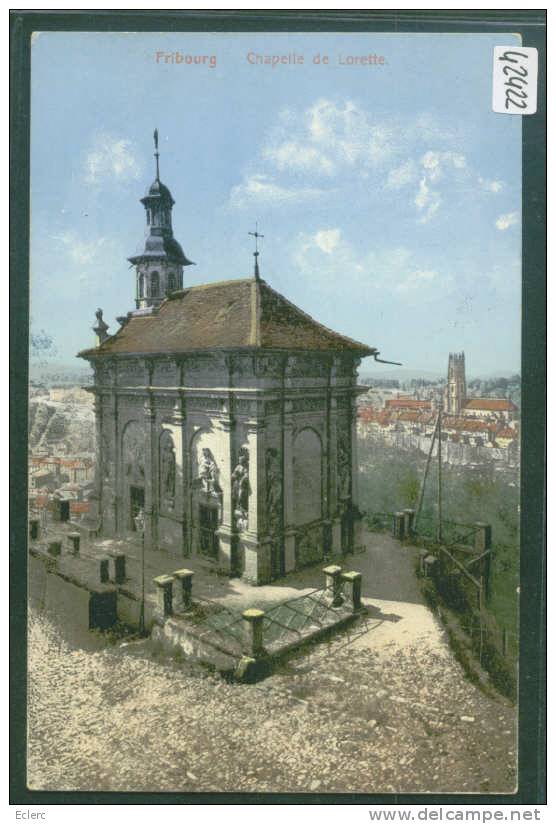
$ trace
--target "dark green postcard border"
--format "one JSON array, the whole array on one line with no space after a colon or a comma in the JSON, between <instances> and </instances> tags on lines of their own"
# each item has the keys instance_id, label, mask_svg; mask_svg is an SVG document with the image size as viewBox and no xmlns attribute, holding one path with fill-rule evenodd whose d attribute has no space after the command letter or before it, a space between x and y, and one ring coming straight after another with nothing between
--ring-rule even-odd
<instances>
[{"instance_id":1,"label":"dark green postcard border","mask_svg":"<svg viewBox=\"0 0 556 824\"><path fill-rule=\"evenodd\" d=\"M359 10L241 11L10 11L10 179L10 707L10 804L352 804L357 805L422 804L546 804L546 276L546 9L534 10L455 10L365 11ZM523 117L523 233L522 388L522 491L521 612L519 780L516 795L426 795L182 793L32 792L26 788L26 621L28 339L29 275L29 195L30 35L34 31L87 31L324 32L521 32L524 45L539 49L538 114Z\"/></svg>"}]
</instances>

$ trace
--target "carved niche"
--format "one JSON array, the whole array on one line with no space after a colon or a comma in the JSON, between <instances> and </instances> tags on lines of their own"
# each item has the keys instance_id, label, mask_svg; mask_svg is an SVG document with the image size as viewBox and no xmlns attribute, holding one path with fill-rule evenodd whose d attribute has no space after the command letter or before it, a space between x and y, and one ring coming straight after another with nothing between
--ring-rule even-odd
<instances>
[{"instance_id":1,"label":"carved niche","mask_svg":"<svg viewBox=\"0 0 556 824\"><path fill-rule=\"evenodd\" d=\"M282 499L282 481L280 457L277 449L272 447L266 449L265 458L265 515L267 532L271 535L275 535L280 531L281 525Z\"/></svg>"},{"instance_id":2,"label":"carved niche","mask_svg":"<svg viewBox=\"0 0 556 824\"><path fill-rule=\"evenodd\" d=\"M159 462L160 470L160 505L162 510L173 511L175 505L176 485L176 463L175 448L172 436L170 432L166 430L162 434L160 438Z\"/></svg>"},{"instance_id":3,"label":"carved niche","mask_svg":"<svg viewBox=\"0 0 556 824\"><path fill-rule=\"evenodd\" d=\"M351 430L348 417L340 416L337 421L337 488L338 500L349 498L351 475Z\"/></svg>"},{"instance_id":4,"label":"carved niche","mask_svg":"<svg viewBox=\"0 0 556 824\"><path fill-rule=\"evenodd\" d=\"M145 438L143 430L139 423L131 421L125 427L122 438L122 453L123 473L129 483L143 485L145 478L144 458L145 452Z\"/></svg>"},{"instance_id":5,"label":"carved niche","mask_svg":"<svg viewBox=\"0 0 556 824\"><path fill-rule=\"evenodd\" d=\"M249 480L249 453L247 447L242 447L239 453L238 462L232 473L231 479L232 483L232 504L234 520L235 525L238 531L243 531L248 528L249 498L251 491Z\"/></svg>"},{"instance_id":6,"label":"carved niche","mask_svg":"<svg viewBox=\"0 0 556 824\"><path fill-rule=\"evenodd\" d=\"M218 495L222 492L219 482L219 469L215 460L212 451L206 447L202 449L202 454L199 463L199 472L197 480L198 484L205 493L209 495Z\"/></svg>"}]
</instances>

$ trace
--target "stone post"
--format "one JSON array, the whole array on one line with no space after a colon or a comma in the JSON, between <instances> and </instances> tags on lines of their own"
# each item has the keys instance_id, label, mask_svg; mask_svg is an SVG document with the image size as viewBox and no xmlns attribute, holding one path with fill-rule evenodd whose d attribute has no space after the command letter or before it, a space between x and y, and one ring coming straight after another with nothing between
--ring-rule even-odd
<instances>
[{"instance_id":1,"label":"stone post","mask_svg":"<svg viewBox=\"0 0 556 824\"><path fill-rule=\"evenodd\" d=\"M31 540L37 540L39 536L39 519L30 519L29 524L29 532Z\"/></svg>"},{"instance_id":2,"label":"stone post","mask_svg":"<svg viewBox=\"0 0 556 824\"><path fill-rule=\"evenodd\" d=\"M99 560L99 575L100 583L104 584L108 583L110 579L109 572L109 558L104 557Z\"/></svg>"},{"instance_id":3,"label":"stone post","mask_svg":"<svg viewBox=\"0 0 556 824\"><path fill-rule=\"evenodd\" d=\"M329 590L331 598L331 606L335 607L339 606L343 603L342 588L342 581L341 577L342 571L342 567L335 565L331 565L323 569L325 576L325 585L327 590Z\"/></svg>"},{"instance_id":4,"label":"stone post","mask_svg":"<svg viewBox=\"0 0 556 824\"><path fill-rule=\"evenodd\" d=\"M70 532L67 536L72 546L72 552L74 556L78 556L80 552L80 532Z\"/></svg>"},{"instance_id":5,"label":"stone post","mask_svg":"<svg viewBox=\"0 0 556 824\"><path fill-rule=\"evenodd\" d=\"M403 509L404 519L404 533L405 537L410 538L413 534L414 528L415 510L411 508Z\"/></svg>"},{"instance_id":6,"label":"stone post","mask_svg":"<svg viewBox=\"0 0 556 824\"><path fill-rule=\"evenodd\" d=\"M437 564L438 560L435 556L429 554L425 557L423 561L424 575L426 578L430 578L434 575L434 571Z\"/></svg>"},{"instance_id":7,"label":"stone post","mask_svg":"<svg viewBox=\"0 0 556 824\"><path fill-rule=\"evenodd\" d=\"M126 557L124 553L117 551L114 551L109 554L113 562L114 574L114 580L116 584L122 584L126 578Z\"/></svg>"},{"instance_id":8,"label":"stone post","mask_svg":"<svg viewBox=\"0 0 556 824\"><path fill-rule=\"evenodd\" d=\"M476 529L474 546L477 553L481 554L491 548L492 540L492 526L481 522L477 522L473 525Z\"/></svg>"},{"instance_id":9,"label":"stone post","mask_svg":"<svg viewBox=\"0 0 556 824\"><path fill-rule=\"evenodd\" d=\"M242 614L244 620L245 632L248 648L248 654L254 658L259 658L265 653L263 641L263 623L265 615L264 611L252 608L244 611Z\"/></svg>"},{"instance_id":10,"label":"stone post","mask_svg":"<svg viewBox=\"0 0 556 824\"><path fill-rule=\"evenodd\" d=\"M54 557L59 557L62 553L62 541L52 541L48 543L48 554Z\"/></svg>"},{"instance_id":11,"label":"stone post","mask_svg":"<svg viewBox=\"0 0 556 824\"><path fill-rule=\"evenodd\" d=\"M405 517L404 512L397 512L394 514L393 525L393 537L394 537L400 540L403 540L405 536Z\"/></svg>"},{"instance_id":12,"label":"stone post","mask_svg":"<svg viewBox=\"0 0 556 824\"><path fill-rule=\"evenodd\" d=\"M153 579L156 586L157 609L161 617L165 619L173 614L173 584L174 578L170 575L163 574Z\"/></svg>"},{"instance_id":13,"label":"stone post","mask_svg":"<svg viewBox=\"0 0 556 824\"><path fill-rule=\"evenodd\" d=\"M182 609L185 611L191 608L192 602L192 588L194 572L185 568L175 571L172 576L181 584L181 589Z\"/></svg>"},{"instance_id":14,"label":"stone post","mask_svg":"<svg viewBox=\"0 0 556 824\"><path fill-rule=\"evenodd\" d=\"M341 574L341 580L345 582L351 590L350 598L352 605L353 612L359 612L362 608L361 596L362 580L362 576L360 572L354 571L350 571Z\"/></svg>"}]
</instances>

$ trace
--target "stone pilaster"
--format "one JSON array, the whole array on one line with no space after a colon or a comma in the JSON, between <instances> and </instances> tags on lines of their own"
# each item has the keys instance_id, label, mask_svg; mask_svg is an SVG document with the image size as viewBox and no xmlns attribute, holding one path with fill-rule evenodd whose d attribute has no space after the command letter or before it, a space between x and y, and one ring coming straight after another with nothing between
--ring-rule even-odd
<instances>
[{"instance_id":1,"label":"stone pilaster","mask_svg":"<svg viewBox=\"0 0 556 824\"><path fill-rule=\"evenodd\" d=\"M218 566L219 573L230 575L232 568L233 528L232 495L231 481L232 467L232 450L231 446L233 425L232 418L224 417L219 420L217 425L218 437L219 481L222 492L222 520L217 533L219 539Z\"/></svg>"},{"instance_id":2,"label":"stone pilaster","mask_svg":"<svg viewBox=\"0 0 556 824\"><path fill-rule=\"evenodd\" d=\"M109 506L111 513L113 527L111 531L118 534L122 527L120 522L121 518L121 509L122 493L120 486L122 482L121 475L121 443L119 421L118 401L116 383L116 377L113 383L110 408L110 414L112 425L112 441L113 463L111 478L113 481L113 496Z\"/></svg>"},{"instance_id":3,"label":"stone pilaster","mask_svg":"<svg viewBox=\"0 0 556 824\"><path fill-rule=\"evenodd\" d=\"M266 535L265 512L264 513L266 488L265 467L265 422L252 421L247 424L247 439L249 454L249 481L251 494L249 500L248 529L239 535L244 557L244 568L243 577L251 583L256 584L261 584L269 582L271 578L270 543Z\"/></svg>"},{"instance_id":4,"label":"stone pilaster","mask_svg":"<svg viewBox=\"0 0 556 824\"><path fill-rule=\"evenodd\" d=\"M250 535L258 539L265 529L264 518L265 475L264 456L264 433L265 427L262 422L252 422L247 425L247 438L249 454L249 481L251 494L249 498L248 531Z\"/></svg>"},{"instance_id":5,"label":"stone pilaster","mask_svg":"<svg viewBox=\"0 0 556 824\"><path fill-rule=\"evenodd\" d=\"M351 509L358 510L359 504L359 488L358 477L359 469L358 452L357 429L357 410L356 395L351 397L350 415L351 437Z\"/></svg>"},{"instance_id":6,"label":"stone pilaster","mask_svg":"<svg viewBox=\"0 0 556 824\"><path fill-rule=\"evenodd\" d=\"M103 406L102 397L97 389L94 399L95 429L96 457L94 475L94 484L95 496L97 504L97 513L92 513L93 517L98 517L99 534L102 534L103 524L103 505L102 507L103 495L104 461L108 460L108 456L104 455L103 442Z\"/></svg>"},{"instance_id":7,"label":"stone pilaster","mask_svg":"<svg viewBox=\"0 0 556 824\"><path fill-rule=\"evenodd\" d=\"M145 432L145 484L144 488L145 502L144 513L145 517L144 536L145 546L152 549L157 545L156 522L156 512L157 508L156 493L158 486L157 482L156 427L156 410L153 396L150 392L144 406Z\"/></svg>"},{"instance_id":8,"label":"stone pilaster","mask_svg":"<svg viewBox=\"0 0 556 824\"><path fill-rule=\"evenodd\" d=\"M293 422L285 417L283 425L283 510L285 569L286 573L292 571L296 567L295 544L296 536L295 521L294 498L293 467Z\"/></svg>"},{"instance_id":9,"label":"stone pilaster","mask_svg":"<svg viewBox=\"0 0 556 824\"><path fill-rule=\"evenodd\" d=\"M187 404L185 395L181 389L179 402L181 410L181 452L182 474L181 499L182 519L182 540L183 554L186 558L192 554L191 541L191 524L192 520L191 505L191 455L187 435ZM184 379L184 364L182 360L179 365L180 372L179 383L183 387Z\"/></svg>"}]
</instances>

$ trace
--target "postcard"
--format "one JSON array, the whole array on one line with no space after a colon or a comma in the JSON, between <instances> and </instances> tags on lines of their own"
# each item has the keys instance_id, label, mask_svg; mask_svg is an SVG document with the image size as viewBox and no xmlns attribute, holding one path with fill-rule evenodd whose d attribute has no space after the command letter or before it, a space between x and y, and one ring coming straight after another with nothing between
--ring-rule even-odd
<instances>
[{"instance_id":1,"label":"postcard","mask_svg":"<svg viewBox=\"0 0 556 824\"><path fill-rule=\"evenodd\" d=\"M518 789L520 609L520 498L522 463L522 129L537 111L537 50L495 25L482 32L34 31L31 44L30 307L28 467L28 630L27 785L30 791L179 793L412 794L513 795Z\"/></svg>"}]
</instances>

